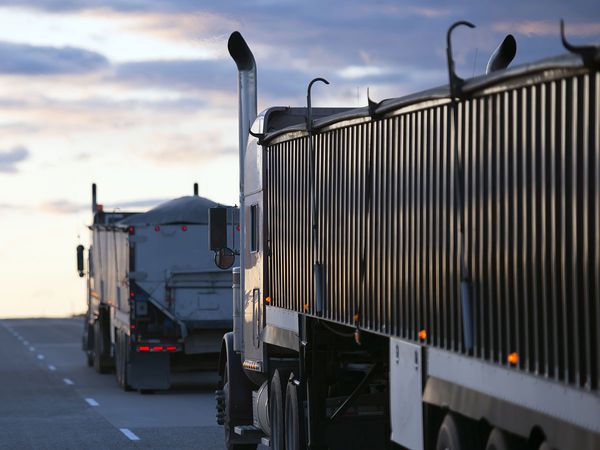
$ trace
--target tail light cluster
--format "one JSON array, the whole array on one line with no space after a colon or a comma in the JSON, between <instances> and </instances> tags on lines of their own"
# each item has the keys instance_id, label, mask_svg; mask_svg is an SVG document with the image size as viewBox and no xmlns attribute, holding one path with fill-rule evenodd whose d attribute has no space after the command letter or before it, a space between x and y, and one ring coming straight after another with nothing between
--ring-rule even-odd
<instances>
[{"instance_id":1,"label":"tail light cluster","mask_svg":"<svg viewBox=\"0 0 600 450\"><path fill-rule=\"evenodd\" d=\"M164 351L170 352L177 351L177 346L172 345L174 346L169 345L165 346L156 345L154 346L144 345L140 345L136 347L139 352L166 352Z\"/></svg>"}]
</instances>

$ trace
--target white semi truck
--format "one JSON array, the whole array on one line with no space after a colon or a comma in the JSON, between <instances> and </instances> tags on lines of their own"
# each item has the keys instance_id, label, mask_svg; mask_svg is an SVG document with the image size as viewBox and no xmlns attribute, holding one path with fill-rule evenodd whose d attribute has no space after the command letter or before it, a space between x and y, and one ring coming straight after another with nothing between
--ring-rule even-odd
<instances>
[{"instance_id":1,"label":"white semi truck","mask_svg":"<svg viewBox=\"0 0 600 450\"><path fill-rule=\"evenodd\" d=\"M455 74L449 35L459 22L447 33L449 85L344 111L311 107L309 83L307 108L273 107L256 116L256 63L242 35L233 32L227 45L239 71L240 113L240 173L241 237L239 271L234 269L234 332L224 335L216 413L229 450L255 449L260 442L274 450L393 449L431 450L600 449L600 47L573 47L561 36L570 54L508 69L517 44L509 35L489 63L489 73L464 81ZM225 208L211 210L211 245L220 267L228 268L236 245L226 248Z\"/></svg>"},{"instance_id":2,"label":"white semi truck","mask_svg":"<svg viewBox=\"0 0 600 450\"><path fill-rule=\"evenodd\" d=\"M142 392L170 388L170 370L215 369L222 335L232 327L231 275L215 268L207 244L208 208L218 205L214 202L198 196L196 184L193 196L187 196L166 202L145 213L108 212L96 202L96 186L93 184L93 219L87 268L84 263L84 246L77 247L79 276L87 276L88 310L85 319L83 346L88 362L99 373L109 372L114 366L118 383L125 389L136 389Z\"/></svg>"}]
</instances>

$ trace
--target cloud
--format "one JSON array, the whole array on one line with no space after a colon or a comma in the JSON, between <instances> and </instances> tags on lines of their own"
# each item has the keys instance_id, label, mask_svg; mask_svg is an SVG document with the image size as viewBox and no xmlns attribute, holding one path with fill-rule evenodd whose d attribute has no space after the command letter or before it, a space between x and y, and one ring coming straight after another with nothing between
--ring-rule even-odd
<instances>
[{"instance_id":1,"label":"cloud","mask_svg":"<svg viewBox=\"0 0 600 450\"><path fill-rule=\"evenodd\" d=\"M49 201L42 203L39 207L39 209L44 212L54 214L71 214L78 213L82 211L89 206L81 204L72 202L68 200L62 200Z\"/></svg>"},{"instance_id":2,"label":"cloud","mask_svg":"<svg viewBox=\"0 0 600 450\"><path fill-rule=\"evenodd\" d=\"M28 149L22 146L18 146L6 151L0 151L0 173L17 173L18 171L17 165L21 162L25 161L30 157L30 153Z\"/></svg>"},{"instance_id":3,"label":"cloud","mask_svg":"<svg viewBox=\"0 0 600 450\"><path fill-rule=\"evenodd\" d=\"M493 24L492 29L498 31L522 34L526 36L557 36L559 31L559 27L556 21L552 21L530 20L531 21L511 22L500 22ZM586 37L600 34L600 22L582 22L578 23L570 23L565 26L565 35L570 36Z\"/></svg>"},{"instance_id":4,"label":"cloud","mask_svg":"<svg viewBox=\"0 0 600 450\"><path fill-rule=\"evenodd\" d=\"M233 64L225 60L158 60L151 61L124 63L116 66L114 77L116 81L136 86L145 85L186 89L196 89L200 88L216 90L231 89L235 75Z\"/></svg>"},{"instance_id":5,"label":"cloud","mask_svg":"<svg viewBox=\"0 0 600 450\"><path fill-rule=\"evenodd\" d=\"M102 55L92 51L74 47L63 47L37 46L25 44L5 42L0 42L0 73L16 75L47 75L82 74L96 71L109 66L109 61Z\"/></svg>"},{"instance_id":6,"label":"cloud","mask_svg":"<svg viewBox=\"0 0 600 450\"><path fill-rule=\"evenodd\" d=\"M43 212L50 214L75 214L88 210L91 206L87 203L78 203L64 199L45 201L39 205L38 209ZM152 198L148 199L130 200L112 202L104 205L104 210L108 212L130 208L149 208L170 200L163 198ZM0 204L0 210L4 208L9 209L15 208L13 205Z\"/></svg>"},{"instance_id":7,"label":"cloud","mask_svg":"<svg viewBox=\"0 0 600 450\"><path fill-rule=\"evenodd\" d=\"M109 206L105 206L105 211L111 211L115 209L128 208L148 208L156 206L169 200L165 198L153 198L151 199L145 199L117 202Z\"/></svg>"}]
</instances>

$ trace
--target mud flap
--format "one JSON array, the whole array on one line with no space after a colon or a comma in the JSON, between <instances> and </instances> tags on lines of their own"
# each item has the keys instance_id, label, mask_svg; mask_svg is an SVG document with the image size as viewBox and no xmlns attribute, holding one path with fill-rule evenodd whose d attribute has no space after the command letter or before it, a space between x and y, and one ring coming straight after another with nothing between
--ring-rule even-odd
<instances>
[{"instance_id":1,"label":"mud flap","mask_svg":"<svg viewBox=\"0 0 600 450\"><path fill-rule=\"evenodd\" d=\"M165 390L170 388L170 361L168 353L132 352L130 361L127 366L127 377L129 385L134 389L161 390Z\"/></svg>"}]
</instances>

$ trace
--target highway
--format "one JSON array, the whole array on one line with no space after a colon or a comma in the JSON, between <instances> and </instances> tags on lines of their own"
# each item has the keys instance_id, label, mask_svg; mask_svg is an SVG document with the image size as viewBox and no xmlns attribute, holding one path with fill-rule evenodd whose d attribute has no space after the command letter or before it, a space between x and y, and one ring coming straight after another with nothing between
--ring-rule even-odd
<instances>
[{"instance_id":1,"label":"highway","mask_svg":"<svg viewBox=\"0 0 600 450\"><path fill-rule=\"evenodd\" d=\"M64 319L0 319L0 449L122 449L137 448L160 449L224 449L222 428L215 423L214 393L217 378L215 373L180 374L173 377L173 389L146 395L135 392L124 392L118 387L114 374L99 375L85 364L85 358L81 348L82 318L68 318Z\"/></svg>"}]
</instances>

